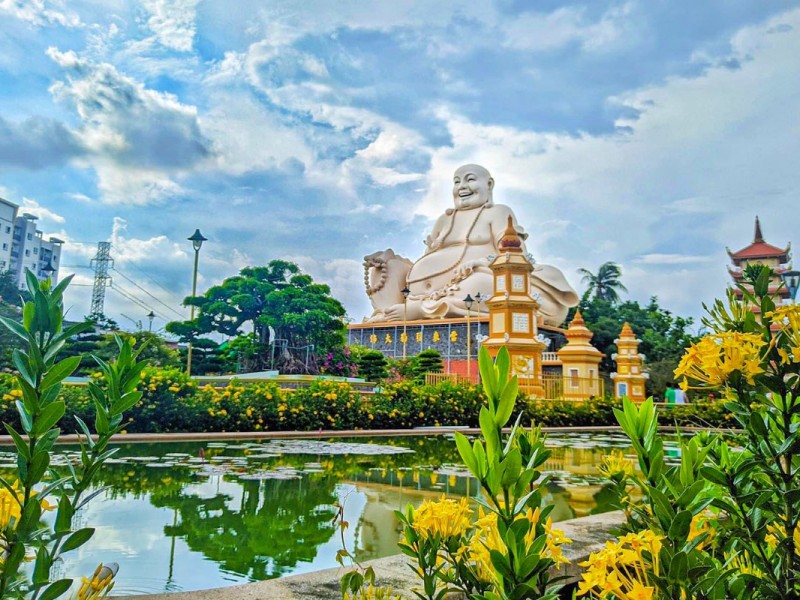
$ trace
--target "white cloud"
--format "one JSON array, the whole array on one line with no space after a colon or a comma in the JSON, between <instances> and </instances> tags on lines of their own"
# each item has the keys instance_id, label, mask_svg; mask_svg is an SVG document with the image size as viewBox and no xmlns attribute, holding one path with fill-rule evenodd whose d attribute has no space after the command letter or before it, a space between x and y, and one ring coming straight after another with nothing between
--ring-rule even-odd
<instances>
[{"instance_id":1,"label":"white cloud","mask_svg":"<svg viewBox=\"0 0 800 600\"><path fill-rule=\"evenodd\" d=\"M681 265L703 263L708 263L714 258L710 256L696 255L666 254L658 253L644 254L641 257L634 259L634 262L646 265Z\"/></svg>"},{"instance_id":2,"label":"white cloud","mask_svg":"<svg viewBox=\"0 0 800 600\"><path fill-rule=\"evenodd\" d=\"M16 18L36 26L54 25L70 28L80 27L81 23L79 16L75 13L64 9L64 2L56 0L49 1L45 0L0 0L0 10L7 13Z\"/></svg>"},{"instance_id":3,"label":"white cloud","mask_svg":"<svg viewBox=\"0 0 800 600\"><path fill-rule=\"evenodd\" d=\"M672 77L663 83L625 93L617 101L640 112L636 118L619 120L628 132L603 136L546 134L511 127L475 123L447 109L438 111L451 133L453 145L435 149L428 175L428 192L416 211L432 217L451 205L449 175L457 165L475 161L489 167L496 179L495 201L510 204L532 235L529 246L542 262L554 254L579 267L609 259L622 263L632 295L669 297L681 311L698 315L700 302L721 295L728 279L723 247L748 244L754 215L767 209L771 215L793 215L800 190L795 157L800 155L800 124L796 109L800 86L800 11L791 11L762 25L745 28L732 38L732 57L740 62L738 70L715 65L696 77ZM540 223L555 219L575 222L577 229L547 240L546 249L536 242ZM795 233L788 221L770 222L767 235L780 246ZM655 277L644 268L671 265L683 267L668 276ZM614 242L605 256L598 256L598 246L605 241ZM707 248L720 249L709 257ZM773 33L778 24L789 25ZM658 245L671 244L666 251Z\"/></svg>"},{"instance_id":4,"label":"white cloud","mask_svg":"<svg viewBox=\"0 0 800 600\"><path fill-rule=\"evenodd\" d=\"M82 123L76 132L87 152L87 160L97 171L100 191L105 202L114 203L143 204L161 201L181 191L180 185L172 179L191 170L212 156L210 144L200 129L196 107L181 103L175 95L146 88L143 84L121 73L110 63L97 63L81 58L73 51L62 52L52 46L47 52L56 63L67 71L66 80L57 82L50 87L53 97L74 104Z\"/></svg>"},{"instance_id":5,"label":"white cloud","mask_svg":"<svg viewBox=\"0 0 800 600\"><path fill-rule=\"evenodd\" d=\"M143 6L150 13L146 24L153 31L158 42L168 48L182 52L188 52L192 50L193 42L196 31L196 8L199 0L143 0Z\"/></svg>"},{"instance_id":6,"label":"white cloud","mask_svg":"<svg viewBox=\"0 0 800 600\"><path fill-rule=\"evenodd\" d=\"M62 224L66 221L64 217L42 206L35 200L23 197L22 201L21 212L27 212L43 220L52 222L53 223Z\"/></svg>"}]
</instances>

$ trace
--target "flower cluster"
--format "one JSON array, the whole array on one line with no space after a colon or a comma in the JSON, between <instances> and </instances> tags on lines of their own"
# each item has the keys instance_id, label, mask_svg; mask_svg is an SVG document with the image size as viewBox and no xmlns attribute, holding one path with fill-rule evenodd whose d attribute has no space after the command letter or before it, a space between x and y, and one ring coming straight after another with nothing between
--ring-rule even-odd
<instances>
[{"instance_id":1,"label":"flower cluster","mask_svg":"<svg viewBox=\"0 0 800 600\"><path fill-rule=\"evenodd\" d=\"M608 541L603 549L590 555L588 560L578 564L588 569L582 575L578 592L579 596L590 594L600 598L612 597L622 600L649 600L653 598L656 589L650 579L651 574L658 577L660 573L659 556L663 537L647 530L637 533L631 533L618 538L617 541Z\"/></svg>"},{"instance_id":2,"label":"flower cluster","mask_svg":"<svg viewBox=\"0 0 800 600\"><path fill-rule=\"evenodd\" d=\"M470 519L472 512L465 497L458 502L447 498L443 495L439 501L426 501L415 511L413 526L421 538L428 539L434 538L447 539L463 536L470 526Z\"/></svg>"},{"instance_id":3,"label":"flower cluster","mask_svg":"<svg viewBox=\"0 0 800 600\"><path fill-rule=\"evenodd\" d=\"M691 387L718 387L727 383L732 374L737 373L750 385L754 385L754 377L764 372L761 362L761 351L766 343L761 335L754 333L744 333L733 331L725 331L709 334L688 348L675 372L676 378L682 377L680 385L685 390ZM699 386L690 386L690 380L699 383Z\"/></svg>"}]
</instances>

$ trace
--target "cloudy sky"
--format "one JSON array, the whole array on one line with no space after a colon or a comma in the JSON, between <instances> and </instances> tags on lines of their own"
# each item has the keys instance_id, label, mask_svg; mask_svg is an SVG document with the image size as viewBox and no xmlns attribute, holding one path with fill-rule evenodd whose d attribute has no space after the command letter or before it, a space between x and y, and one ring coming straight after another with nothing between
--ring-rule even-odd
<instances>
[{"instance_id":1,"label":"cloudy sky","mask_svg":"<svg viewBox=\"0 0 800 600\"><path fill-rule=\"evenodd\" d=\"M153 308L156 328L186 312L179 302L191 289L192 250L186 238L198 227L209 240L200 255L200 290L245 267L287 257L330 286L356 322L371 311L363 290L362 256L387 247L415 259L434 218L450 205L453 168L470 161L486 165L496 179L495 200L510 205L530 234L529 249L539 261L559 266L579 292L583 290L576 268L595 270L604 260L621 263L630 297L644 302L653 294L673 312L699 317L702 303L722 294L727 283L725 246L737 250L752 241L755 214L760 215L767 241L780 246L797 239L800 217L800 10L794 2L740 0L603 2L411 0L235 0L0 0L0 195L40 216L40 228L66 240L62 273L77 273L68 301L75 316L89 312L91 272L87 267L99 240L112 241L114 288L106 296L106 313L128 328Z\"/></svg>"}]
</instances>

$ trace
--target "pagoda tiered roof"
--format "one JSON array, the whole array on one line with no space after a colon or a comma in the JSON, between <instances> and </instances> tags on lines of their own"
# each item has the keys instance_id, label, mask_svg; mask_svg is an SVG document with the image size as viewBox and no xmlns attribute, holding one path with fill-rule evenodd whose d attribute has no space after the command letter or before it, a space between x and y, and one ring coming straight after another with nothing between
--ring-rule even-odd
<instances>
[{"instance_id":1,"label":"pagoda tiered roof","mask_svg":"<svg viewBox=\"0 0 800 600\"><path fill-rule=\"evenodd\" d=\"M787 244L786 248L780 248L765 242L762 232L760 222L758 217L756 217L754 239L752 243L744 248L736 252L726 249L735 266L743 261L747 261L763 259L777 259L780 263L784 263L788 262L791 248L791 243Z\"/></svg>"}]
</instances>

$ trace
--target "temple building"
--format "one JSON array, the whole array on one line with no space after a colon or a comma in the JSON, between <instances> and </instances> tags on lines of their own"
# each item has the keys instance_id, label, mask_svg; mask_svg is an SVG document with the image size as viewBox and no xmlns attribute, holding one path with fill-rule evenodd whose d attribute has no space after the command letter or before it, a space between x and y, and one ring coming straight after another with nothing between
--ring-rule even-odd
<instances>
[{"instance_id":1,"label":"temple building","mask_svg":"<svg viewBox=\"0 0 800 600\"><path fill-rule=\"evenodd\" d=\"M782 249L766 242L763 236L759 218L755 217L755 229L753 242L749 245L736 252L726 249L733 264L728 270L735 284L741 283L745 269L750 265L767 265L773 270L774 274L769 290L775 297L776 304L780 304L789 298L789 291L786 287L781 285L781 273L789 270L791 257L790 252L791 246L790 242ZM742 291L737 288L735 292L738 299L742 299ZM759 313L760 308L753 305L752 309L755 313Z\"/></svg>"}]
</instances>

